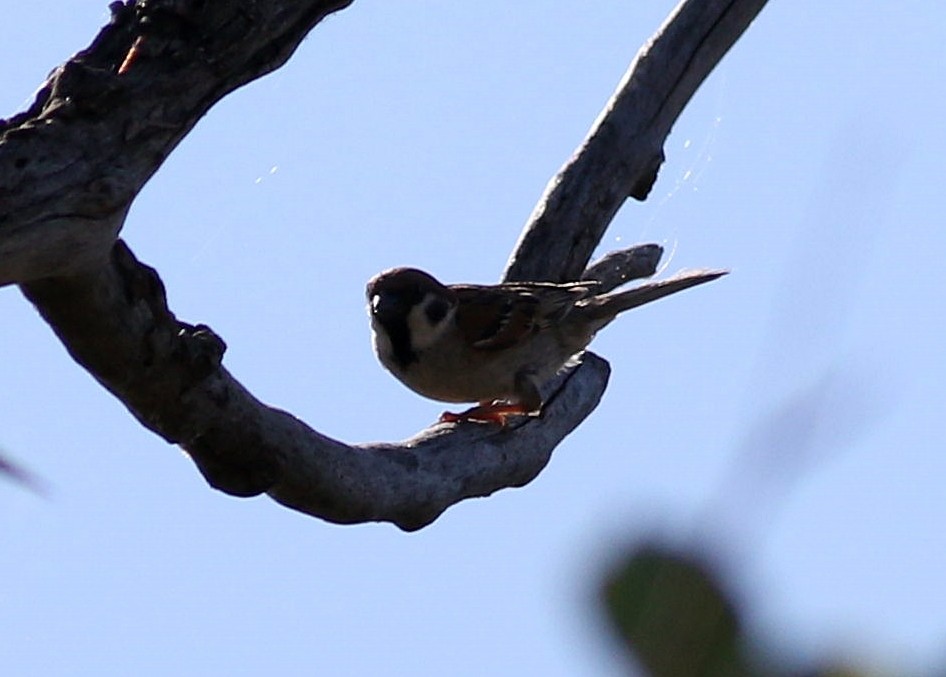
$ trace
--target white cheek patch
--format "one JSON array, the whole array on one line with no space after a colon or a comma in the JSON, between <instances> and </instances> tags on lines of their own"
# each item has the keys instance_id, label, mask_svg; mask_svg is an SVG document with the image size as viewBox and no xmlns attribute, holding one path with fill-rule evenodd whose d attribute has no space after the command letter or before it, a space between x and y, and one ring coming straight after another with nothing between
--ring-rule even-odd
<instances>
[{"instance_id":1,"label":"white cheek patch","mask_svg":"<svg viewBox=\"0 0 946 677\"><path fill-rule=\"evenodd\" d=\"M412 308L408 314L406 320L411 336L413 347L417 350L424 350L436 342L446 331L451 324L456 310L451 307L444 316L435 322L431 321L427 309L431 304L442 303L441 299L428 294L423 301Z\"/></svg>"}]
</instances>

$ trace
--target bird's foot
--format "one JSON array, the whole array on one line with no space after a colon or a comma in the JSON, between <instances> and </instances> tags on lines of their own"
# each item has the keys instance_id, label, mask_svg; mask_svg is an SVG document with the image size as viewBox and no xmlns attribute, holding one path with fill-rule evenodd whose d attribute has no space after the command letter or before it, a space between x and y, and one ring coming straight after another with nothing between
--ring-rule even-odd
<instances>
[{"instance_id":1,"label":"bird's foot","mask_svg":"<svg viewBox=\"0 0 946 677\"><path fill-rule=\"evenodd\" d=\"M512 403L500 400L490 403L483 403L468 410L460 413L445 412L440 416L439 423L457 423L469 421L474 422L496 424L504 428L507 424L507 419L512 416L537 416L539 412L530 410L521 403Z\"/></svg>"}]
</instances>

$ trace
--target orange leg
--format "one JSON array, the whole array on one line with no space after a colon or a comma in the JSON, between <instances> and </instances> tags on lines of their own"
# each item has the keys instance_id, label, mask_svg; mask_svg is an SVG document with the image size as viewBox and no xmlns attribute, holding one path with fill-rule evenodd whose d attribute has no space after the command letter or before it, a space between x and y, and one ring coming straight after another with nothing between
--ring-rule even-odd
<instances>
[{"instance_id":1,"label":"orange leg","mask_svg":"<svg viewBox=\"0 0 946 677\"><path fill-rule=\"evenodd\" d=\"M534 411L520 403L513 403L501 401L485 402L461 413L444 412L440 417L439 422L456 423L468 421L497 424L504 428L507 424L507 418L511 416L524 415L537 415L538 412Z\"/></svg>"}]
</instances>

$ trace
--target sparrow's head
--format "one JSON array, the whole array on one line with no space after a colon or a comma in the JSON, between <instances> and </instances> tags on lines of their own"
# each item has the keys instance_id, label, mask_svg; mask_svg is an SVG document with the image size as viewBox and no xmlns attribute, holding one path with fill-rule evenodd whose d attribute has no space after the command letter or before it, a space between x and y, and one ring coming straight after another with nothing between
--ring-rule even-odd
<instances>
[{"instance_id":1,"label":"sparrow's head","mask_svg":"<svg viewBox=\"0 0 946 677\"><path fill-rule=\"evenodd\" d=\"M403 369L417 360L417 353L432 345L446 330L453 318L457 301L455 293L430 275L420 270L412 268L396 268L380 273L368 282L366 290L369 314L374 332L375 348L382 362L389 366L396 366Z\"/></svg>"}]
</instances>

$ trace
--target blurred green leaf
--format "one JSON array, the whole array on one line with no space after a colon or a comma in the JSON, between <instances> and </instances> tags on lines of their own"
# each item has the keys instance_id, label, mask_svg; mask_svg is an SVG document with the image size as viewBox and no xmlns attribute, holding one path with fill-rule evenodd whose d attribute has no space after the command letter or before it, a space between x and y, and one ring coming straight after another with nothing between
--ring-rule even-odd
<instances>
[{"instance_id":1,"label":"blurred green leaf","mask_svg":"<svg viewBox=\"0 0 946 677\"><path fill-rule=\"evenodd\" d=\"M738 618L733 606L726 598L721 587L705 565L688 556L662 551L650 545L634 553L606 581L603 592L608 614L626 645L653 677L722 677L762 674L751 669L743 651Z\"/></svg>"}]
</instances>

